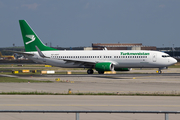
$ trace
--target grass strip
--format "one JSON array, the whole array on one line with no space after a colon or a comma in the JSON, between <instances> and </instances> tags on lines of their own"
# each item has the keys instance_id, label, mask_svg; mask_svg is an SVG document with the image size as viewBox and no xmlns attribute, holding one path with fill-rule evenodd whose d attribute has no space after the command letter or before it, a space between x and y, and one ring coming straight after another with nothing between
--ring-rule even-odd
<instances>
[{"instance_id":1,"label":"grass strip","mask_svg":"<svg viewBox=\"0 0 180 120\"><path fill-rule=\"evenodd\" d=\"M156 92L158 93L154 92L156 93L123 93L121 94L117 93L119 94L115 93L90 93L92 92L86 93L70 93L72 94L66 93L57 93L41 92L36 92L38 91L32 92L17 92L11 91L13 92L1 92L0 95L93 95L104 96L102 95L111 96L180 96L180 93L174 93L176 92L168 93L162 93Z\"/></svg>"}]
</instances>

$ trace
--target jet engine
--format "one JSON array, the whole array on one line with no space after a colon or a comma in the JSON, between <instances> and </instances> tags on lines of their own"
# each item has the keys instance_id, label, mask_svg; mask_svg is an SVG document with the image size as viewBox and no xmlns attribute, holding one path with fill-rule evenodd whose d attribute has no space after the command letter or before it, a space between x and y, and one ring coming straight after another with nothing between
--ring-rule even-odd
<instances>
[{"instance_id":1,"label":"jet engine","mask_svg":"<svg viewBox=\"0 0 180 120\"><path fill-rule=\"evenodd\" d=\"M100 63L96 63L95 66L96 71L113 71L114 69L114 65L112 63L108 62L102 62Z\"/></svg>"}]
</instances>

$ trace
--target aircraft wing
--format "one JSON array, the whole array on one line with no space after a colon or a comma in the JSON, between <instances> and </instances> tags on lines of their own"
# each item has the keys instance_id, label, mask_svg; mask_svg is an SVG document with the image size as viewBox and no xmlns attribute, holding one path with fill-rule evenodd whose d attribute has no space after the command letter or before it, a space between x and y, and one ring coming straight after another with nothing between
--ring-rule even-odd
<instances>
[{"instance_id":1,"label":"aircraft wing","mask_svg":"<svg viewBox=\"0 0 180 120\"><path fill-rule=\"evenodd\" d=\"M88 66L92 66L96 64L97 63L105 62L105 61L96 61L92 60L92 61L87 60L89 61L83 60L74 60L70 59L72 60L66 59L61 59L59 60L63 60L67 62L64 64L73 63L75 65L81 65ZM119 63L117 63L113 61L106 61L107 62L109 62L115 65L115 66Z\"/></svg>"},{"instance_id":2,"label":"aircraft wing","mask_svg":"<svg viewBox=\"0 0 180 120\"><path fill-rule=\"evenodd\" d=\"M78 60L74 60L70 59L72 60L66 59L60 59L66 61L66 63L64 64L73 63L74 65L78 64L76 65L86 65L84 66L94 65L99 62L97 61L92 61Z\"/></svg>"},{"instance_id":3,"label":"aircraft wing","mask_svg":"<svg viewBox=\"0 0 180 120\"><path fill-rule=\"evenodd\" d=\"M91 66L96 64L97 63L101 62L102 61L98 61L90 60L92 61L88 60L89 61L84 60L80 60L74 59L75 60L71 59L60 59L59 57L59 60L63 60L67 62L64 64L73 63L74 65L78 65L81 66L82 65L87 66ZM45 56L37 46L35 46L36 50L37 50L40 57L45 58L51 58L46 56ZM118 64L110 61L106 61L106 62L110 62L114 64L114 65Z\"/></svg>"},{"instance_id":4,"label":"aircraft wing","mask_svg":"<svg viewBox=\"0 0 180 120\"><path fill-rule=\"evenodd\" d=\"M63 60L67 62L64 64L73 63L75 66L75 64L82 65L93 65L97 63L94 61L83 61L85 60L81 61L83 60L79 60L65 59L60 59L58 60ZM35 46L36 50L37 50L40 57L45 58L50 58L46 56L40 51L40 49L36 46Z\"/></svg>"}]
</instances>

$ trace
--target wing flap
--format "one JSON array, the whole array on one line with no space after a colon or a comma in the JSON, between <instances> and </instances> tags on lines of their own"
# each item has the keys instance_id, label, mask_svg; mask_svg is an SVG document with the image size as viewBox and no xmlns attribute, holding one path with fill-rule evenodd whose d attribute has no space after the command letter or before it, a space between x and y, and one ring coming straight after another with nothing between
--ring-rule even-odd
<instances>
[{"instance_id":1,"label":"wing flap","mask_svg":"<svg viewBox=\"0 0 180 120\"><path fill-rule=\"evenodd\" d=\"M73 63L75 65L79 65L80 66L85 65L83 66L89 65L87 66L91 65L94 65L98 62L93 61L89 61L81 60L74 60L70 59L72 60L66 59L60 59L66 61L66 63L64 64Z\"/></svg>"}]
</instances>

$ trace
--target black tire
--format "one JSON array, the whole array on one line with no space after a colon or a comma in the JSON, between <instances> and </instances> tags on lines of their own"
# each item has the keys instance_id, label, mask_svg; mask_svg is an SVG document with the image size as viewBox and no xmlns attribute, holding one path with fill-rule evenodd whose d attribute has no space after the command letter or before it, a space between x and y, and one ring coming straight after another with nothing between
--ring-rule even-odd
<instances>
[{"instance_id":1,"label":"black tire","mask_svg":"<svg viewBox=\"0 0 180 120\"><path fill-rule=\"evenodd\" d=\"M104 71L98 71L99 74L104 74Z\"/></svg>"},{"instance_id":2,"label":"black tire","mask_svg":"<svg viewBox=\"0 0 180 120\"><path fill-rule=\"evenodd\" d=\"M160 74L163 72L160 70L157 72Z\"/></svg>"},{"instance_id":3,"label":"black tire","mask_svg":"<svg viewBox=\"0 0 180 120\"><path fill-rule=\"evenodd\" d=\"M95 72L91 69L88 69L87 72L87 74L93 74Z\"/></svg>"}]
</instances>

